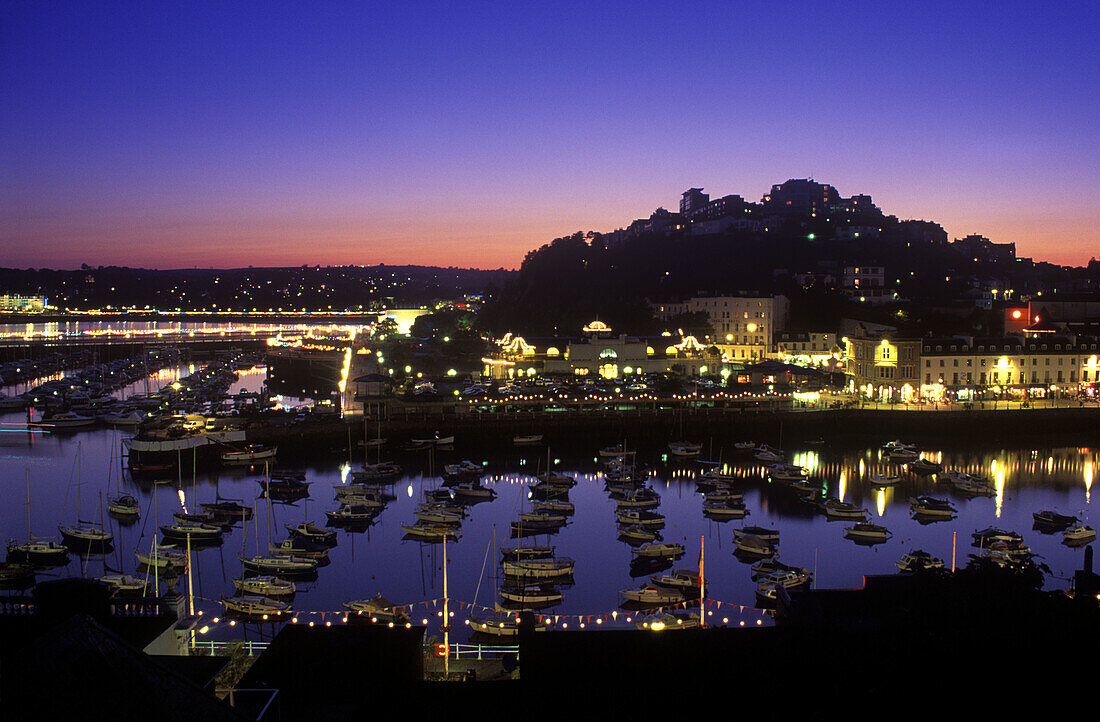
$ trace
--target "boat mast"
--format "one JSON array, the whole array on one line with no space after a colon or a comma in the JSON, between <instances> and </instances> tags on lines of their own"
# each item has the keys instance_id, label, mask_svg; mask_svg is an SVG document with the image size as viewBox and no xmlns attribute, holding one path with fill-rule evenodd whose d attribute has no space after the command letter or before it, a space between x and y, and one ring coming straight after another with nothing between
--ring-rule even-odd
<instances>
[{"instance_id":1,"label":"boat mast","mask_svg":"<svg viewBox=\"0 0 1100 722\"><path fill-rule=\"evenodd\" d=\"M699 569L700 597L700 626L705 626L705 587L704 564L704 556L705 536L701 534Z\"/></svg>"},{"instance_id":2,"label":"boat mast","mask_svg":"<svg viewBox=\"0 0 1100 722\"><path fill-rule=\"evenodd\" d=\"M445 679L449 677L449 638L450 624L449 619L447 557L446 548L447 534L443 533L443 588L444 620L442 629L444 634L444 661Z\"/></svg>"}]
</instances>

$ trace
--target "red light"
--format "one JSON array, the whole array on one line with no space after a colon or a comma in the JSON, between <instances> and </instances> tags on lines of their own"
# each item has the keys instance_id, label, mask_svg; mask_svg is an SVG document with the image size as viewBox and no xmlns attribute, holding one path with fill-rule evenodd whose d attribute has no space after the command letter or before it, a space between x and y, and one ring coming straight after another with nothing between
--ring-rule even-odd
<instances>
[{"instance_id":1,"label":"red light","mask_svg":"<svg viewBox=\"0 0 1100 722\"><path fill-rule=\"evenodd\" d=\"M1019 319L1022 315L1021 311L1019 309L1012 311L1012 317L1015 319Z\"/></svg>"}]
</instances>

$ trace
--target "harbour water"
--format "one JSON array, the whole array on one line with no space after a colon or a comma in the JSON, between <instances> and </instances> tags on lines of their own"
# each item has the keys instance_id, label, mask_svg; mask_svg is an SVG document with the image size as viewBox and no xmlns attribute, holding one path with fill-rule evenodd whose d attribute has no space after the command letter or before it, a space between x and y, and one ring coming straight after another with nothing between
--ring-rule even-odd
<instances>
[{"instance_id":1,"label":"harbour water","mask_svg":"<svg viewBox=\"0 0 1100 722\"><path fill-rule=\"evenodd\" d=\"M888 527L893 538L872 547L857 545L843 536L851 521L830 521L801 502L791 490L768 480L764 465L732 446L743 439L708 439L704 454L721 460L736 477L750 513L744 520L717 522L704 517L696 480L704 468L691 460L672 457L666 448L638 448L637 457L655 468L650 484L660 495L659 512L665 516L664 541L682 543L688 552L674 567L696 567L703 546L710 623L771 623L758 609L749 565L733 556L733 530L750 524L779 530L779 560L811 570L818 588L858 588L864 574L892 574L901 555L917 548L962 567L978 550L971 546L971 532L991 526L1016 531L1047 568L1046 589L1067 589L1084 550L1063 545L1061 535L1032 530L1032 512L1050 509L1093 523L1091 485L1100 467L1100 452L1093 448L1003 448L997 445L954 447L949 440L921 450L925 458L989 478L996 489L993 497L963 498L935 477L904 473L898 486L879 490L870 486L871 475L897 470L880 451L887 437L844 448L814 444L786 446L787 459L824 481L828 495L867 508L872 522ZM396 603L410 605L413 620L437 625L443 594L443 547L404 539L402 525L415 523L414 513L426 490L440 488L442 465L469 458L486 470L483 483L498 492L496 499L471 506L457 542L447 544L449 596L459 639L466 618L495 606L501 547L518 543L509 538L509 523L530 508L529 486L547 466L578 479L569 496L577 512L559 533L528 538L526 542L554 546L557 554L577 560L572 584L563 588L563 602L543 611L562 624L626 624L620 590L642 585L647 577L631 575L632 547L618 539L614 502L606 491L597 449L615 439L594 439L590 449L513 445L510 437L493 446L465 446L459 430L453 451L406 452L384 447L380 458L397 462L404 471L386 488L395 496L371 527L359 532L343 531L315 580L301 583L292 603L302 621L339 622L345 601L382 595ZM97 576L121 572L137 576L135 550L148 550L160 524L170 523L172 512L220 497L239 499L256 508L255 521L228 530L221 545L194 550L194 602L209 620L224 614L220 598L234 595L233 579L243 576L240 556L267 552L268 541L286 538L285 525L308 521L325 524L325 511L335 509L334 488L349 482L349 470L363 465L365 453L338 442L307 457L278 457L278 468L304 471L311 484L309 497L292 504L268 503L261 495L264 468L225 469L174 479L165 486L130 477L120 459L124 431L102 429L66 434L27 433L24 412L0 415L0 534L7 539L56 534L58 524L101 520L115 535L113 550L101 556L71 556L69 565L38 574L39 580L75 575ZM951 500L959 514L952 520L923 525L910 517L909 500L924 493ZM105 514L107 497L129 492L141 501L141 518L127 525ZM263 380L262 368L244 373L233 390L255 390ZM242 629L219 624L208 634L239 635Z\"/></svg>"}]
</instances>

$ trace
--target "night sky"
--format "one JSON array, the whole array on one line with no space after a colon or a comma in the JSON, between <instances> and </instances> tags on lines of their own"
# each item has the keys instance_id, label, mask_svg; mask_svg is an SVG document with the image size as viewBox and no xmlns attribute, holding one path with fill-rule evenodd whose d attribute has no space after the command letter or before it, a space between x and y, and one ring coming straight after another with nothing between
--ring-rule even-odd
<instances>
[{"instance_id":1,"label":"night sky","mask_svg":"<svg viewBox=\"0 0 1100 722\"><path fill-rule=\"evenodd\" d=\"M978 232L998 242L1016 242L1019 255L1079 266L1100 253L1100 41L1100 5L1085 2L827 3L522 2L518 3L238 2L104 2L4 0L0 13L0 266L73 268L82 263L157 267L403 263L516 268L528 250L577 230L612 231L663 206L675 211L681 191L699 185L714 197L734 193L756 202L775 183L806 176L834 185L843 196L867 192L886 213L941 222L952 238Z\"/></svg>"}]
</instances>

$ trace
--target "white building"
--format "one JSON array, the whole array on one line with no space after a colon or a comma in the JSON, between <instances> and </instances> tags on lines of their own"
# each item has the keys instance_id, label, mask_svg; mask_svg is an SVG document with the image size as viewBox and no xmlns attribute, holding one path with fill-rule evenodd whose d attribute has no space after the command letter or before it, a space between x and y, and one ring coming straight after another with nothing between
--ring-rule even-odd
<instances>
[{"instance_id":1,"label":"white building","mask_svg":"<svg viewBox=\"0 0 1100 722\"><path fill-rule=\"evenodd\" d=\"M789 317L789 301L784 295L771 296L742 296L696 297L681 302L655 305L654 312L657 318L667 321L682 313L705 313L714 332L713 336L703 340L707 344L716 345L729 362L755 362L769 357L772 353L777 333L785 328Z\"/></svg>"}]
</instances>

